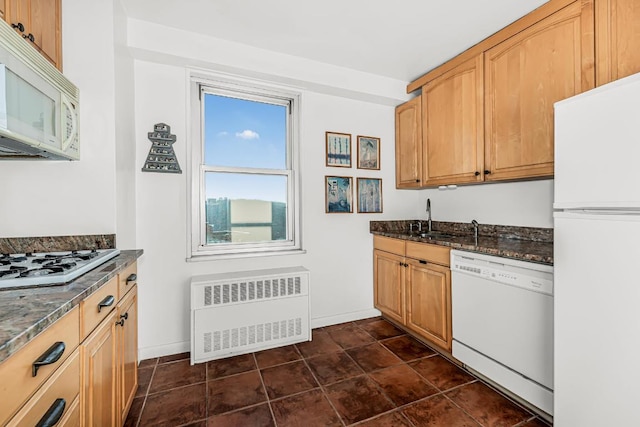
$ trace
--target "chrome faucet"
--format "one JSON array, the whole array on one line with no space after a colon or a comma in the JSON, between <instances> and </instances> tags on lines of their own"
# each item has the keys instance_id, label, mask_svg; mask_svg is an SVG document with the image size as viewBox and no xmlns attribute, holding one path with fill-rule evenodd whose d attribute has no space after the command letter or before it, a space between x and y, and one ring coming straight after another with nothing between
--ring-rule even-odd
<instances>
[{"instance_id":1,"label":"chrome faucet","mask_svg":"<svg viewBox=\"0 0 640 427\"><path fill-rule=\"evenodd\" d=\"M431 207L431 203L429 197L427 200L426 211L428 215L427 225L428 227L427 233L428 232L430 233L432 230L432 226Z\"/></svg>"},{"instance_id":2,"label":"chrome faucet","mask_svg":"<svg viewBox=\"0 0 640 427\"><path fill-rule=\"evenodd\" d=\"M477 246L478 240L478 232L479 224L475 219L471 221L472 226L473 224L474 230L474 235L475 243Z\"/></svg>"}]
</instances>

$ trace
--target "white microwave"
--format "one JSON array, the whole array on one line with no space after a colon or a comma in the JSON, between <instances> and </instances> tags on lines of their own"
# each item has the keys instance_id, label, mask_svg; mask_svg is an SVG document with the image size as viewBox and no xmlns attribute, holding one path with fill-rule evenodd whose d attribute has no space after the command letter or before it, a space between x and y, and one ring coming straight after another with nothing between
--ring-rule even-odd
<instances>
[{"instance_id":1,"label":"white microwave","mask_svg":"<svg viewBox=\"0 0 640 427\"><path fill-rule=\"evenodd\" d=\"M79 90L7 24L0 20L0 160L50 159L55 160L78 160L80 156L78 130Z\"/></svg>"}]
</instances>

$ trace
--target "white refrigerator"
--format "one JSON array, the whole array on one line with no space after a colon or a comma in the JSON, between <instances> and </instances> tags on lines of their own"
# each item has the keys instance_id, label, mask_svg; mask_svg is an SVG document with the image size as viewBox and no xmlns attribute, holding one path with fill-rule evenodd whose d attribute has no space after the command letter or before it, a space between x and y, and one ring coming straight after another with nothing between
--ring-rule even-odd
<instances>
[{"instance_id":1,"label":"white refrigerator","mask_svg":"<svg viewBox=\"0 0 640 427\"><path fill-rule=\"evenodd\" d=\"M636 74L562 101L555 104L554 252L554 427L640 426L640 74Z\"/></svg>"}]
</instances>

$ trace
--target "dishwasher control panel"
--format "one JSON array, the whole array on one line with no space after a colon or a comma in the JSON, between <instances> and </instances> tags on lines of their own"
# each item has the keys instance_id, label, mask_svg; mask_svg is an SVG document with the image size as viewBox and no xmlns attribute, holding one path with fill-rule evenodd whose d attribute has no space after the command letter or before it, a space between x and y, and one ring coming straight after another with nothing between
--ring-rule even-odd
<instances>
[{"instance_id":1,"label":"dishwasher control panel","mask_svg":"<svg viewBox=\"0 0 640 427\"><path fill-rule=\"evenodd\" d=\"M474 253L452 250L451 253L451 268L452 272L457 272L504 284L550 295L553 295L553 267L545 265Z\"/></svg>"}]
</instances>

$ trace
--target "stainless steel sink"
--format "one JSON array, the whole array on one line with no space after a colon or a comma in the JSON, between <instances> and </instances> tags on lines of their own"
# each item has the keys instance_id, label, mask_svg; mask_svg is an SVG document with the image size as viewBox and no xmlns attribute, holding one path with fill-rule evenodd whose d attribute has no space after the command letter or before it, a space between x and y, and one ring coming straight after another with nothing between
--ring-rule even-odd
<instances>
[{"instance_id":1,"label":"stainless steel sink","mask_svg":"<svg viewBox=\"0 0 640 427\"><path fill-rule=\"evenodd\" d=\"M449 238L453 237L453 235L441 232L435 231L433 231L429 232L423 232L416 235L422 238L427 238L431 239L436 238Z\"/></svg>"}]
</instances>

